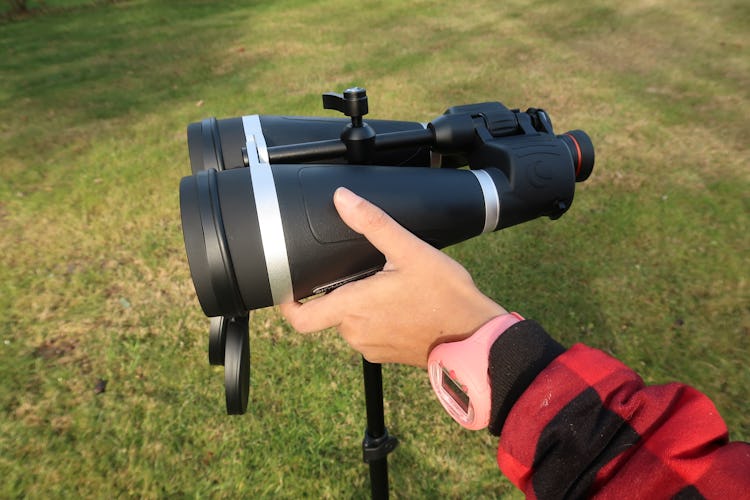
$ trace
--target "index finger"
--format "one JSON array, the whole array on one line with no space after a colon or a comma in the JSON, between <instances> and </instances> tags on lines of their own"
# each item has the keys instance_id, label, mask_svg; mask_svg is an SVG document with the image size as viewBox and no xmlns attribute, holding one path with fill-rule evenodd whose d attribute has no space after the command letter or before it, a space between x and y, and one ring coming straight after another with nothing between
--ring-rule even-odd
<instances>
[{"instance_id":1,"label":"index finger","mask_svg":"<svg viewBox=\"0 0 750 500\"><path fill-rule=\"evenodd\" d=\"M279 305L281 312L294 329L302 333L310 333L330 328L338 327L342 322L346 311L350 309L352 303L357 303L361 300L356 292L359 288L357 282L344 285L327 294L315 297L303 302L284 303Z\"/></svg>"}]
</instances>

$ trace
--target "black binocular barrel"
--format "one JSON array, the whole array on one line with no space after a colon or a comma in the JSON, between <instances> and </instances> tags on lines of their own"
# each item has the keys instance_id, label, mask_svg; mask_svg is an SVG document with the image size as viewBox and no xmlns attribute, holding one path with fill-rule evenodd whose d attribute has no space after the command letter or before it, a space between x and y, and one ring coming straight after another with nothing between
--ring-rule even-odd
<instances>
[{"instance_id":1,"label":"black binocular barrel","mask_svg":"<svg viewBox=\"0 0 750 500\"><path fill-rule=\"evenodd\" d=\"M498 228L500 216L499 196L494 178L503 176L498 170L442 170L411 167L328 165L261 165L224 171L207 170L183 179L180 186L182 221L191 273L201 305L208 316L231 316L250 310L299 299L334 288L344 282L378 270L384 265L384 257L360 235L348 228L338 216L332 201L334 191L340 186L346 187L380 206L400 223L422 239L439 249Z\"/></svg>"},{"instance_id":2,"label":"black binocular barrel","mask_svg":"<svg viewBox=\"0 0 750 500\"><path fill-rule=\"evenodd\" d=\"M339 161L330 161L326 163L344 163L340 148L344 145L339 140L342 130L348 123L348 119L336 118L280 116L270 115L250 115L241 117L223 119L209 118L190 124L187 130L189 155L193 174L211 168L218 170L245 167L242 150L246 145L246 134L249 126L261 129L267 147L271 149L300 144L325 143L338 145L337 154L321 154L317 159L336 156L342 157ZM376 151L371 163L378 165L397 165L430 166L430 148L418 145L405 145L399 148ZM385 120L368 120L367 122L380 136L400 132L424 130L426 125L416 122ZM275 163L301 163L282 158Z\"/></svg>"}]
</instances>

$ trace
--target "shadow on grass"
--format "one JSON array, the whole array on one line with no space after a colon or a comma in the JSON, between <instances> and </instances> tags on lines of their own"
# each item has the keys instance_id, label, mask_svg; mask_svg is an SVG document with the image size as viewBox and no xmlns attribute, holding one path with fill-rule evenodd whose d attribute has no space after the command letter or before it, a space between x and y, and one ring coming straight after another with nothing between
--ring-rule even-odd
<instances>
[{"instance_id":1,"label":"shadow on grass","mask_svg":"<svg viewBox=\"0 0 750 500\"><path fill-rule=\"evenodd\" d=\"M145 113L189 96L201 95L199 89L210 83L214 70L228 54L218 48L225 47L232 34L230 23L215 19L224 16L231 18L231 8L225 3L219 8L209 3L187 2L134 3L121 1L111 5L107 2L79 8L75 13L53 11L32 20L0 26L3 41L0 49L5 55L0 66L5 75L2 100L8 103L23 101L26 115L18 118L28 120L52 114L65 117L65 124L72 126L79 122L117 117L132 112ZM46 36L37 36L40 29Z\"/></svg>"},{"instance_id":2,"label":"shadow on grass","mask_svg":"<svg viewBox=\"0 0 750 500\"><path fill-rule=\"evenodd\" d=\"M104 4L111 4L128 1L130 0L58 0L48 1L42 0L31 2L20 0L22 1L3 2L4 8L0 9L0 23L5 22L17 22L27 20L31 18L46 15L53 15L63 13L67 13L89 9L96 6Z\"/></svg>"}]
</instances>

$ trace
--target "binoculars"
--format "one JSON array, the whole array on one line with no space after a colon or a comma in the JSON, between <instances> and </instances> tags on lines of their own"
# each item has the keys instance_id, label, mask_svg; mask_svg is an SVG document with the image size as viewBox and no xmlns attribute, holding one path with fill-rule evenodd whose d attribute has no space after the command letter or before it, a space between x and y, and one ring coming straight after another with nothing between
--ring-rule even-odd
<instances>
[{"instance_id":1,"label":"binoculars","mask_svg":"<svg viewBox=\"0 0 750 500\"><path fill-rule=\"evenodd\" d=\"M594 149L588 134L578 129L555 135L550 117L542 108L510 109L497 101L451 107L429 123L362 119L369 112L366 90L354 87L341 93L323 93L323 107L344 113L344 118L253 115L218 120L212 117L188 126L187 135L192 174L180 182L180 204L183 233L191 275L201 307L212 320L209 341L209 362L224 365L228 413L245 413L249 376L248 311L316 295L377 272L386 263L382 254L340 220L332 201L334 191L342 185L377 205L407 229L437 249L543 216L556 220L572 205L576 182L587 180L594 166Z\"/></svg>"}]
</instances>

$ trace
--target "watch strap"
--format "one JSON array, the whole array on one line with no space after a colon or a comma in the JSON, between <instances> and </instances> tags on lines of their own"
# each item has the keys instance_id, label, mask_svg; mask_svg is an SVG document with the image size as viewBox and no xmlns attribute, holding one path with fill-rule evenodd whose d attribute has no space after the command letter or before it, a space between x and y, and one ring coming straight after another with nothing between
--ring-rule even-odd
<instances>
[{"instance_id":1,"label":"watch strap","mask_svg":"<svg viewBox=\"0 0 750 500\"><path fill-rule=\"evenodd\" d=\"M492 399L488 368L490 349L497 339L511 326L523 319L518 313L509 313L492 318L469 337L461 341L440 344L433 349L428 358L428 369L432 386L441 403L449 414L464 427L474 430L485 428L489 424ZM452 381L468 398L467 408L461 408L444 383L444 377L449 377Z\"/></svg>"}]
</instances>

